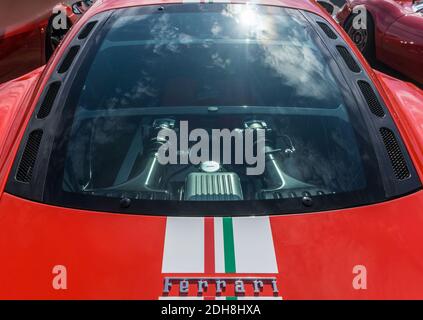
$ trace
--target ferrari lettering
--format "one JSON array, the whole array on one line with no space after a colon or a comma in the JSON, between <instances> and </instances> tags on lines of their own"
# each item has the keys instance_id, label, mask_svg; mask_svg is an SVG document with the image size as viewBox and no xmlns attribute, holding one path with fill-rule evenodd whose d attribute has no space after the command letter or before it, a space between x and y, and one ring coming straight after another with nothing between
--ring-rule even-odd
<instances>
[{"instance_id":1,"label":"ferrari lettering","mask_svg":"<svg viewBox=\"0 0 423 320\"><path fill-rule=\"evenodd\" d=\"M208 278L186 277L188 278L176 277L164 277L163 293L168 295L171 291L174 285L179 289L178 291L179 295L186 295L190 293L190 289L199 295L204 294L210 286L214 286L216 289L216 293L221 294L226 290L228 283L233 283L235 295L244 295L248 289L251 289L254 294L256 295L260 294L265 286L268 286L275 295L279 292L276 278L268 277L259 278L245 277L236 278L234 277L217 278L213 277Z\"/></svg>"}]
</instances>

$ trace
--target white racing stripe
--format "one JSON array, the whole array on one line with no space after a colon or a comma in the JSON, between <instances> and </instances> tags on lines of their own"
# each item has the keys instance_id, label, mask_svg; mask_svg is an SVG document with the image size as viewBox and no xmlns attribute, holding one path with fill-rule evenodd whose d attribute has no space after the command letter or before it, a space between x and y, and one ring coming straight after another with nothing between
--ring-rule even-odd
<instances>
[{"instance_id":1,"label":"white racing stripe","mask_svg":"<svg viewBox=\"0 0 423 320\"><path fill-rule=\"evenodd\" d=\"M215 272L218 273L225 273L225 264L224 249L223 228L223 223L222 218L216 217L214 219L214 234L215 256Z\"/></svg>"},{"instance_id":2,"label":"white racing stripe","mask_svg":"<svg viewBox=\"0 0 423 320\"><path fill-rule=\"evenodd\" d=\"M259 297L253 296L246 296L242 297L237 297L237 300L283 300L283 298L281 297L277 297L263 296Z\"/></svg>"},{"instance_id":3,"label":"white racing stripe","mask_svg":"<svg viewBox=\"0 0 423 320\"><path fill-rule=\"evenodd\" d=\"M200 296L166 296L163 296L159 297L159 300L180 300L184 301L193 300L204 300L204 297Z\"/></svg>"},{"instance_id":4,"label":"white racing stripe","mask_svg":"<svg viewBox=\"0 0 423 320\"><path fill-rule=\"evenodd\" d=\"M232 218L233 238L233 255L235 258L235 273L266 274L273 274L278 273L278 269L269 217L241 217L237 218ZM166 227L162 269L162 273L205 273L205 241L210 241L211 238L205 240L205 225L204 218L192 218L168 217ZM225 238L224 234L223 219L215 217L213 222L214 230L214 273L223 273L227 272L225 262L229 253L228 248L225 248L225 243L230 237Z\"/></svg>"},{"instance_id":5,"label":"white racing stripe","mask_svg":"<svg viewBox=\"0 0 423 320\"><path fill-rule=\"evenodd\" d=\"M190 218L168 217L166 226L164 250L162 269L162 273L204 273L204 218Z\"/></svg>"},{"instance_id":6,"label":"white racing stripe","mask_svg":"<svg viewBox=\"0 0 423 320\"><path fill-rule=\"evenodd\" d=\"M236 273L278 273L278 270L272 234L269 217L248 217L246 218L233 218L233 226L236 268Z\"/></svg>"}]
</instances>

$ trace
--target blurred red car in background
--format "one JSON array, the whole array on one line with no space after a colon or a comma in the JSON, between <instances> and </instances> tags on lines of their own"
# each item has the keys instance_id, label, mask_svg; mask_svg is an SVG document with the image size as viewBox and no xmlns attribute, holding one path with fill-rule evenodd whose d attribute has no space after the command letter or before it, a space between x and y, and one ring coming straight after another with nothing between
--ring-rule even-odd
<instances>
[{"instance_id":1,"label":"blurred red car in background","mask_svg":"<svg viewBox=\"0 0 423 320\"><path fill-rule=\"evenodd\" d=\"M12 26L0 31L0 83L16 78L46 63L68 30L91 5L94 1L87 0L74 2L72 4L60 3L53 8L46 11L36 18L30 21L26 21ZM53 28L53 19L60 14L66 14L66 28L61 28L57 29Z\"/></svg>"},{"instance_id":2,"label":"blurred red car in background","mask_svg":"<svg viewBox=\"0 0 423 320\"><path fill-rule=\"evenodd\" d=\"M423 1L409 0L347 0L345 5L337 15L338 20L367 59L371 62L376 59L400 72L414 80L423 84ZM367 29L357 29L353 28L353 18L357 12L353 12L356 7L361 5L365 7L367 11Z\"/></svg>"}]
</instances>

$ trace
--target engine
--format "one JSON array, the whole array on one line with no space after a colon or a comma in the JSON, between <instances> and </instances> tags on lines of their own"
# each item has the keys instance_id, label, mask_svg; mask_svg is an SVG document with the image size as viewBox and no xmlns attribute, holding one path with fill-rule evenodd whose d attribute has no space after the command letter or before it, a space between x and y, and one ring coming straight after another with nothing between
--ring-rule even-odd
<instances>
[{"instance_id":1,"label":"engine","mask_svg":"<svg viewBox=\"0 0 423 320\"><path fill-rule=\"evenodd\" d=\"M124 182L116 184L109 188L104 188L90 191L97 192L119 192L138 199L191 201L231 201L277 199L316 195L326 193L311 185L298 180L285 172L283 162L297 152L290 137L276 132L267 125L266 121L245 119L240 127L231 128L244 136L247 129L254 135L253 142L256 152L264 156L264 172L259 175L246 175L247 164L233 163L225 164L221 159L209 160L197 164L187 163L180 163L164 164L159 161L160 149L170 142L161 133L169 129L177 133L180 129L176 120L163 118L154 120L143 140L143 149L140 153L138 159L140 169L132 172ZM186 157L191 152L192 144L187 151L174 146L179 158ZM233 160L235 157L235 148L231 143L230 151ZM264 133L261 137L257 131Z\"/></svg>"}]
</instances>

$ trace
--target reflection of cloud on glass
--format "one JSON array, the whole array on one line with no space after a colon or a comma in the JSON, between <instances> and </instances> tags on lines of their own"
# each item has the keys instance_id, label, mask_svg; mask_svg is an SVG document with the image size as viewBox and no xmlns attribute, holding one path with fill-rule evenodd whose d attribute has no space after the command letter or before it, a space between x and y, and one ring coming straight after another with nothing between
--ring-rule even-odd
<instances>
[{"instance_id":1,"label":"reflection of cloud on glass","mask_svg":"<svg viewBox=\"0 0 423 320\"><path fill-rule=\"evenodd\" d=\"M136 16L124 16L116 20L114 24L113 25L113 30L117 32L120 32L120 30L116 30L122 27L127 27L133 24L139 23L140 22L148 18L150 16L146 15L138 15Z\"/></svg>"},{"instance_id":2,"label":"reflection of cloud on glass","mask_svg":"<svg viewBox=\"0 0 423 320\"><path fill-rule=\"evenodd\" d=\"M298 94L307 97L314 97L322 100L330 98L327 94L333 94L334 98L338 95L331 89L337 86L335 81L327 66L323 62L322 58L316 58L317 51L307 46L277 46L262 44L263 53L262 62L272 69L281 77L284 79L285 83L295 88Z\"/></svg>"},{"instance_id":3,"label":"reflection of cloud on glass","mask_svg":"<svg viewBox=\"0 0 423 320\"><path fill-rule=\"evenodd\" d=\"M155 97L157 94L157 89L151 84L154 79L144 72L143 73L142 79L137 81L129 91L125 87L125 91L118 87L116 88L112 98L108 99L106 102L106 108L124 107L130 105L135 101L139 101L146 97Z\"/></svg>"},{"instance_id":4,"label":"reflection of cloud on glass","mask_svg":"<svg viewBox=\"0 0 423 320\"><path fill-rule=\"evenodd\" d=\"M231 60L227 58L226 59L221 57L220 54L216 52L211 55L211 59L213 63L213 65L222 69L224 69L231 65Z\"/></svg>"},{"instance_id":5,"label":"reflection of cloud on glass","mask_svg":"<svg viewBox=\"0 0 423 320\"><path fill-rule=\"evenodd\" d=\"M123 75L109 91L107 103L102 105L109 107L131 105L137 100L154 97L162 90L163 83L153 82L143 71L148 70L148 74L156 79L162 78L161 67L170 69L162 79L172 77L174 69L186 64L183 70L190 70L192 65L196 68L195 72L208 73L210 81L223 81L219 74L225 74L236 77L236 73L249 75L253 79L238 79L231 84L234 87L243 82L244 88L250 82L260 82L260 77L267 76L278 91L280 87L280 98L273 103L281 103L301 105L314 103L325 106L326 101L340 101L340 96L336 82L320 50L316 45L308 28L308 23L300 12L290 9L278 10L274 8L258 7L251 5L227 5L220 12L196 14L188 13L163 13L155 15L144 15L119 18L121 31L115 34L114 46L122 48L109 52L106 60L110 61L110 55L120 54L124 57L129 57L132 61L124 64L128 66L132 63L140 68L133 71L129 66L130 73ZM258 87L257 92L261 90L270 96L264 89ZM217 90L221 90L217 82ZM188 73L185 77L192 77Z\"/></svg>"},{"instance_id":6,"label":"reflection of cloud on glass","mask_svg":"<svg viewBox=\"0 0 423 320\"><path fill-rule=\"evenodd\" d=\"M150 34L154 37L155 42L154 47L154 52L158 54L162 53L162 50L170 51L175 53L179 51L179 45L184 44L188 44L192 42L193 38L192 36L182 32L179 29L174 23L169 23L170 14L164 14L159 18L154 20L154 24L151 26L151 30Z\"/></svg>"},{"instance_id":7,"label":"reflection of cloud on glass","mask_svg":"<svg viewBox=\"0 0 423 320\"><path fill-rule=\"evenodd\" d=\"M216 22L214 22L211 30L211 34L215 37L219 36L220 35L222 31L222 27Z\"/></svg>"},{"instance_id":8,"label":"reflection of cloud on glass","mask_svg":"<svg viewBox=\"0 0 423 320\"><path fill-rule=\"evenodd\" d=\"M336 98L337 94L333 89L337 85L327 65L323 63L324 59L319 52L309 34L304 27L307 23L301 15L292 10L289 14L279 14L275 15L261 14L252 6L244 6L245 8L237 6L228 6L227 12L224 14L233 17L237 20L241 27L248 31L249 38L257 41L262 51L262 55L258 57L254 58L250 56L250 59L262 59L261 62L269 67L284 81L284 85L288 84L296 90L297 94L306 97L311 97L323 100L323 99ZM278 40L278 43L271 42L270 40Z\"/></svg>"}]
</instances>

